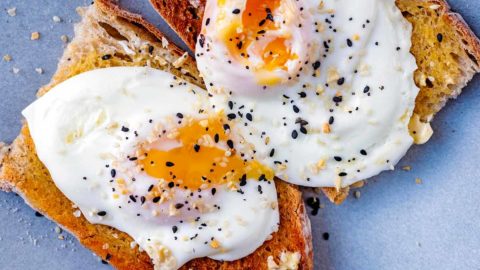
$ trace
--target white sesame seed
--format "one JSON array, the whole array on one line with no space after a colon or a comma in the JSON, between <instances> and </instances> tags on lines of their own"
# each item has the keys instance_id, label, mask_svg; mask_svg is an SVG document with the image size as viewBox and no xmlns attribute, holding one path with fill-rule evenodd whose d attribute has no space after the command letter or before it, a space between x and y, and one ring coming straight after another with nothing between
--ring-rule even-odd
<instances>
[{"instance_id":1,"label":"white sesame seed","mask_svg":"<svg viewBox=\"0 0 480 270\"><path fill-rule=\"evenodd\" d=\"M12 17L16 16L16 8L14 7L12 8L7 9L7 11L8 15Z\"/></svg>"}]
</instances>

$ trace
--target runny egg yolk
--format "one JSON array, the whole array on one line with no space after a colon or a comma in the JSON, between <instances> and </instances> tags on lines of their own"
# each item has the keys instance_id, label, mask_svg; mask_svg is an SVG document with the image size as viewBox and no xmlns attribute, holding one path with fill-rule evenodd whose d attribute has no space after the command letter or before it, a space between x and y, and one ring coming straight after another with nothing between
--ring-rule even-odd
<instances>
[{"instance_id":1,"label":"runny egg yolk","mask_svg":"<svg viewBox=\"0 0 480 270\"><path fill-rule=\"evenodd\" d=\"M243 185L247 179L271 180L274 176L273 171L269 168L264 166L255 160L247 161L235 154L233 142L228 139L229 128L223 124L221 117L216 116L206 119L189 121L173 133L178 134L174 140L181 146L172 148L168 150L151 149L145 152L146 158L140 161L140 164L148 175L159 179L163 179L168 182L173 182L176 186L193 190L209 186L232 183ZM221 147L222 144L228 145Z\"/></svg>"},{"instance_id":2,"label":"runny egg yolk","mask_svg":"<svg viewBox=\"0 0 480 270\"><path fill-rule=\"evenodd\" d=\"M227 26L222 29L221 34L221 38L233 58L245 64L246 68L262 73L258 81L265 85L273 85L280 82L281 78L272 74L266 75L266 73L278 70L288 71L287 62L299 58L296 54L292 52L289 37L278 33L273 33L280 28L274 18L274 14L279 8L281 4L281 0L247 0L241 15L239 10L233 12L234 19L229 21ZM255 64L250 61L253 54L257 60Z\"/></svg>"}]
</instances>

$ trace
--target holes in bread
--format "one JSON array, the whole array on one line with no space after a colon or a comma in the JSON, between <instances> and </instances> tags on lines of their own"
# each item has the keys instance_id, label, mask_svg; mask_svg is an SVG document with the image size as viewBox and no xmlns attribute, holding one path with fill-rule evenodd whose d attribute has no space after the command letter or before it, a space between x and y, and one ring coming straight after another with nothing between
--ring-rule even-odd
<instances>
[{"instance_id":1,"label":"holes in bread","mask_svg":"<svg viewBox=\"0 0 480 270\"><path fill-rule=\"evenodd\" d=\"M432 81L428 78L426 78L425 82L427 87L429 88L433 88L433 86L434 86Z\"/></svg>"},{"instance_id":2,"label":"holes in bread","mask_svg":"<svg viewBox=\"0 0 480 270\"><path fill-rule=\"evenodd\" d=\"M109 35L115 39L121 41L128 41L128 39L120 33L117 29L112 26L108 24L103 22L99 22L99 24L107 33Z\"/></svg>"},{"instance_id":3,"label":"holes in bread","mask_svg":"<svg viewBox=\"0 0 480 270\"><path fill-rule=\"evenodd\" d=\"M131 62L134 60L129 56L125 54L116 52L115 54L114 52L114 57L121 59L122 61Z\"/></svg>"},{"instance_id":4,"label":"holes in bread","mask_svg":"<svg viewBox=\"0 0 480 270\"><path fill-rule=\"evenodd\" d=\"M410 12L406 11L403 11L402 13L403 17L408 18L412 17L413 16Z\"/></svg>"},{"instance_id":5,"label":"holes in bread","mask_svg":"<svg viewBox=\"0 0 480 270\"><path fill-rule=\"evenodd\" d=\"M478 68L479 64L478 61L474 55L469 52L470 51L465 50L465 51L467 55L472 61L472 63L473 61Z\"/></svg>"}]
</instances>

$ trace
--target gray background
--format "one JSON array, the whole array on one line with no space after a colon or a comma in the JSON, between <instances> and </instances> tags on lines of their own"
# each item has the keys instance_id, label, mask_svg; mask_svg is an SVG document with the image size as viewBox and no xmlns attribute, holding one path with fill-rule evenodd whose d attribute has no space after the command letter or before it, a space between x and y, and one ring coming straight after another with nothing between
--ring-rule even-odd
<instances>
[{"instance_id":1,"label":"gray background","mask_svg":"<svg viewBox=\"0 0 480 270\"><path fill-rule=\"evenodd\" d=\"M422 146L414 146L399 165L412 165L412 172L399 170L384 173L372 180L361 191L361 196L358 200L351 196L342 206L333 206L322 196L321 201L325 206L318 215L311 218L314 237L316 269L480 269L480 187L477 183L480 177L479 161L480 141L480 111L477 107L480 101L480 79L477 77L457 100L449 103L433 122L435 133L429 144ZM9 53L14 59L10 62L0 61L0 139L8 142L12 141L18 132L22 120L19 112L34 99L36 90L49 81L64 48L60 36L66 34L71 38L73 30L72 23L80 20L74 8L90 3L84 0L31 0L1 0L0 5L0 57ZM61 241L54 229L56 224L38 216L15 194L0 193L0 269L109 269L67 233L60 234L66 238ZM480 34L480 2L476 0L451 0L452 7L462 14L476 32ZM146 0L124 1L129 7L143 12L145 16L172 37L172 32L163 25L160 18L150 9ZM17 7L17 17L7 16L6 8ZM30 34L35 31L42 33L39 41L30 41ZM61 23L54 23L52 18L55 14L63 19ZM40 75L34 70L39 66L46 72ZM326 231L331 235L328 241L321 238ZM415 178L421 178L423 183L419 185L415 183ZM13 67L21 69L17 75L12 72Z\"/></svg>"}]
</instances>

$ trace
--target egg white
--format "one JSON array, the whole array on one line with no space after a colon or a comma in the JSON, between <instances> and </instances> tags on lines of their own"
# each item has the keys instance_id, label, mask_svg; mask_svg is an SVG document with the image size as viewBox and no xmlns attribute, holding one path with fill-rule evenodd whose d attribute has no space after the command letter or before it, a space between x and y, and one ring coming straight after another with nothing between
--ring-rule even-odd
<instances>
[{"instance_id":1,"label":"egg white","mask_svg":"<svg viewBox=\"0 0 480 270\"><path fill-rule=\"evenodd\" d=\"M89 222L108 225L127 233L149 254L157 269L175 269L192 259L204 256L219 260L235 260L250 254L278 229L279 219L275 186L273 182L250 180L237 192L224 185L206 188L200 191L177 189L170 201L157 203L151 201L141 202L140 198L148 193L149 186L163 180L156 179L141 171L135 171L135 166L125 161L128 156L134 155L139 143L149 140L153 130L160 128L168 129L174 122L170 121L178 113L195 118L206 118L210 108L205 91L165 72L145 67L118 67L89 71L62 82L23 111L39 158L48 169L57 187L78 207ZM115 179L123 178L127 187L135 196L112 197ZM177 210L179 203L184 206ZM196 211L195 206L202 206Z\"/></svg>"}]
</instances>

